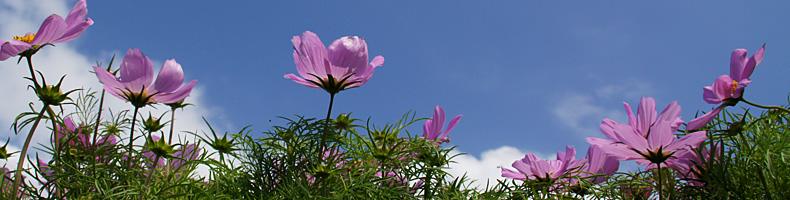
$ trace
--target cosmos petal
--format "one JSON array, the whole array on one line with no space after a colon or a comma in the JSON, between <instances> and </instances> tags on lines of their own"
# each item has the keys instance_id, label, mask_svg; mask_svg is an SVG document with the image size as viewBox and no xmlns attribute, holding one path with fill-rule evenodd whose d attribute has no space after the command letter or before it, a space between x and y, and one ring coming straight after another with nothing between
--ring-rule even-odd
<instances>
[{"instance_id":1,"label":"cosmos petal","mask_svg":"<svg viewBox=\"0 0 790 200\"><path fill-rule=\"evenodd\" d=\"M34 38L30 43L32 45L43 45L48 43L52 43L55 40L62 36L65 32L67 28L67 25L62 17L58 15L54 14L48 17L42 24Z\"/></svg>"},{"instance_id":2,"label":"cosmos petal","mask_svg":"<svg viewBox=\"0 0 790 200\"><path fill-rule=\"evenodd\" d=\"M177 89L182 85L184 80L184 76L182 68L180 64L175 61L175 59L170 59L165 62L162 68L159 72L153 87L156 91L168 93L172 92Z\"/></svg>"},{"instance_id":3,"label":"cosmos petal","mask_svg":"<svg viewBox=\"0 0 790 200\"><path fill-rule=\"evenodd\" d=\"M166 103L164 104L175 103L184 100L191 92L195 85L197 81L198 80L193 80L187 84L183 87L171 93L161 93L157 94L152 97L153 98L155 102Z\"/></svg>"},{"instance_id":4,"label":"cosmos petal","mask_svg":"<svg viewBox=\"0 0 790 200\"><path fill-rule=\"evenodd\" d=\"M11 40L4 42L0 48L0 61L3 61L8 59L8 58L16 56L21 53L33 47L28 43L16 40Z\"/></svg>"}]
</instances>

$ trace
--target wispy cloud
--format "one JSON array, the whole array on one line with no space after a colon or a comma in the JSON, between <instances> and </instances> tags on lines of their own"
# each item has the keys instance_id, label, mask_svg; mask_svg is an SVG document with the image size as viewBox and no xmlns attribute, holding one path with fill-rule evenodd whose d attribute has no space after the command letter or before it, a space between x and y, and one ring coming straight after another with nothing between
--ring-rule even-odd
<instances>
[{"instance_id":1,"label":"wispy cloud","mask_svg":"<svg viewBox=\"0 0 790 200\"><path fill-rule=\"evenodd\" d=\"M501 176L501 167L510 167L513 162L524 157L528 152L524 152L514 147L508 146L501 146L501 147L484 151L480 156L480 158L470 154L466 154L460 155L454 158L455 163L451 163L447 172L456 177L466 176L472 180L478 180L470 186L480 189L484 188L488 185L493 186L497 185L497 180L505 180ZM535 154L542 159L548 159L556 155L537 152L529 152ZM461 151L454 150L450 153L453 155L461 153Z\"/></svg>"},{"instance_id":2,"label":"wispy cloud","mask_svg":"<svg viewBox=\"0 0 790 200\"><path fill-rule=\"evenodd\" d=\"M577 133L580 137L600 136L599 126L602 120L606 118L612 119L619 122L626 122L626 116L623 107L618 102L617 106L603 106L606 105L614 105L610 102L617 101L621 102L632 100L644 95L650 94L652 90L650 85L634 81L630 81L626 83L604 85L593 91L583 92L568 92L560 96L551 109L551 112L559 123L564 126Z\"/></svg>"}]
</instances>

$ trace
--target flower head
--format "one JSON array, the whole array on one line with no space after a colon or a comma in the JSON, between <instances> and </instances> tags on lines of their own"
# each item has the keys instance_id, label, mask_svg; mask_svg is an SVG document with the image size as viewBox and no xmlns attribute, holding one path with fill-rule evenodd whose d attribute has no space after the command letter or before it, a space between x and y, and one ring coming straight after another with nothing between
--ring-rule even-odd
<instances>
[{"instance_id":1,"label":"flower head","mask_svg":"<svg viewBox=\"0 0 790 200\"><path fill-rule=\"evenodd\" d=\"M86 132L86 130L79 126L76 126L71 117L64 118L62 124L65 127L62 127L60 123L55 125L55 129L58 137L61 141L61 145L67 145L65 149L76 147L80 147L76 150L86 150L94 145L91 141L90 132ZM99 139L95 144L97 148L108 148L111 146L116 144L116 139L113 135L109 134ZM62 143L67 141L69 143Z\"/></svg>"},{"instance_id":2,"label":"flower head","mask_svg":"<svg viewBox=\"0 0 790 200\"><path fill-rule=\"evenodd\" d=\"M677 168L679 164L679 159L675 154L681 154L700 145L706 138L706 132L702 131L691 133L679 139L673 132L677 130L677 122L681 109L676 101L669 104L653 123L647 124L647 126L641 127L644 134L638 132L639 128L631 125L618 124L614 124L610 134L617 140L605 142L607 140L595 138L587 138L588 142L594 145L599 145L606 154L620 160L634 160L641 165L647 165L651 168L663 163L672 168ZM652 119L655 117L648 113L655 113L655 111L637 115L638 118ZM646 100L653 102L651 97L647 99L643 98L642 101Z\"/></svg>"},{"instance_id":3,"label":"flower head","mask_svg":"<svg viewBox=\"0 0 790 200\"><path fill-rule=\"evenodd\" d=\"M708 170L706 166L708 166L708 162L713 162L713 160L718 158L723 149L721 143L715 143L712 152L708 147L703 146L698 154L696 151L689 151L683 154L677 156L682 158L680 163L682 164L681 168L678 172L678 176L683 179L688 181L689 184L695 186L700 187L705 186L706 183L704 179L706 175Z\"/></svg>"},{"instance_id":4,"label":"flower head","mask_svg":"<svg viewBox=\"0 0 790 200\"><path fill-rule=\"evenodd\" d=\"M655 100L650 97L642 97L635 116L631 108L628 103L624 102L623 103L628 116L628 126L632 127L635 134L646 138L650 130L650 127L657 122L659 114L656 109ZM598 138L587 138L587 140L590 144L604 146L612 143L621 142L619 138L614 133L614 128L620 124L610 119L604 119L600 127L601 132L611 140L609 140ZM684 122L678 115L671 119L674 122L670 125L673 132L678 130L679 126ZM659 116L665 116L666 109Z\"/></svg>"},{"instance_id":5,"label":"flower head","mask_svg":"<svg viewBox=\"0 0 790 200\"><path fill-rule=\"evenodd\" d=\"M168 165L171 169L176 171L181 169L185 162L196 160L200 154L203 149L194 144L188 144L183 146L174 153L172 158L168 160Z\"/></svg>"},{"instance_id":6,"label":"flower head","mask_svg":"<svg viewBox=\"0 0 790 200\"><path fill-rule=\"evenodd\" d=\"M723 107L736 105L742 97L745 88L751 81L750 77L755 67L762 62L765 44L760 49L747 59L747 49L737 49L732 52L731 58L730 75L722 75L716 79L712 86L703 87L703 97L706 102L710 104L720 104L717 108L689 122L685 129L692 130L699 129L714 119L723 108Z\"/></svg>"},{"instance_id":7,"label":"flower head","mask_svg":"<svg viewBox=\"0 0 790 200\"><path fill-rule=\"evenodd\" d=\"M175 103L184 100L190 93L198 80L194 80L182 87L184 79L183 71L180 65L173 59L167 60L154 81L154 72L151 60L138 49L129 49L122 62L120 68L120 79L100 67L94 67L97 77L104 85L104 89L111 94L119 98L129 101L136 107L142 107L149 104L158 103Z\"/></svg>"},{"instance_id":8,"label":"flower head","mask_svg":"<svg viewBox=\"0 0 790 200\"><path fill-rule=\"evenodd\" d=\"M348 36L335 40L327 49L316 34L307 30L301 37L295 35L292 40L294 51L293 56L298 72L301 77L291 74L284 75L284 77L306 86L314 88L321 88L331 94L335 94L343 90L360 86L366 83L372 76L376 67L381 66L384 62L383 56L377 56L369 63L367 44L364 39L356 36Z\"/></svg>"},{"instance_id":9,"label":"flower head","mask_svg":"<svg viewBox=\"0 0 790 200\"><path fill-rule=\"evenodd\" d=\"M527 154L523 159L515 161L512 165L517 171L511 170L506 168L502 168L502 177L510 178L520 180L527 180L550 181L561 177L569 171L570 167L575 160L576 152L574 148L567 146L566 148L566 152L558 151L556 160L549 160L549 161L538 159L536 155L531 153Z\"/></svg>"},{"instance_id":10,"label":"flower head","mask_svg":"<svg viewBox=\"0 0 790 200\"><path fill-rule=\"evenodd\" d=\"M430 141L436 141L440 143L449 142L449 138L447 135L457 124L462 116L463 115L458 115L451 120L446 130L442 132L445 121L445 111L438 104L435 108L433 118L426 120L426 121L423 127L424 131L423 137Z\"/></svg>"},{"instance_id":11,"label":"flower head","mask_svg":"<svg viewBox=\"0 0 790 200\"><path fill-rule=\"evenodd\" d=\"M582 178L600 174L607 176L602 176L596 177L590 180L594 184L602 183L610 176L614 174L619 168L619 161L613 157L608 155L602 151L600 146L596 145L592 145L588 148L586 157L578 160L572 163L569 169L579 169L577 173L573 174L577 177ZM579 179L572 179L570 185L574 185Z\"/></svg>"},{"instance_id":12,"label":"flower head","mask_svg":"<svg viewBox=\"0 0 790 200\"><path fill-rule=\"evenodd\" d=\"M74 40L84 32L88 27L94 23L90 18L86 18L87 12L87 5L85 0L80 0L72 9L65 19L56 14L50 15L41 25L37 33L28 33L23 36L15 36L14 39L3 42L1 39L2 46L0 46L0 62L14 56L22 54L32 55L42 47L47 44L59 43Z\"/></svg>"}]
</instances>

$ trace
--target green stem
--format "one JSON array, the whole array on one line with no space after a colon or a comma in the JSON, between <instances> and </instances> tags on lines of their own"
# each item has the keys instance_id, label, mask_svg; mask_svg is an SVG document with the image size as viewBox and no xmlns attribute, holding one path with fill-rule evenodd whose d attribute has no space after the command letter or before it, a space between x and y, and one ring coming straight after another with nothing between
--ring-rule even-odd
<instances>
[{"instance_id":1,"label":"green stem","mask_svg":"<svg viewBox=\"0 0 790 200\"><path fill-rule=\"evenodd\" d=\"M424 199L428 200L432 198L432 194L430 186L431 182L430 184L432 174L432 170L430 169L428 169L425 179L423 183L424 188L423 189L424 195Z\"/></svg>"},{"instance_id":2,"label":"green stem","mask_svg":"<svg viewBox=\"0 0 790 200\"><path fill-rule=\"evenodd\" d=\"M320 165L323 162L324 152L327 146L326 143L326 135L329 134L329 130L330 118L332 110L335 93L330 93L330 101L326 119L326 121L324 133L321 134L321 145L319 149L318 148L319 160L318 164Z\"/></svg>"},{"instance_id":3,"label":"green stem","mask_svg":"<svg viewBox=\"0 0 790 200\"><path fill-rule=\"evenodd\" d=\"M742 98L740 98L740 100L750 105L761 108L766 109L773 109L780 110L787 113L790 113L790 110L787 109L783 107L779 106L767 106L754 103L749 101Z\"/></svg>"},{"instance_id":4,"label":"green stem","mask_svg":"<svg viewBox=\"0 0 790 200\"><path fill-rule=\"evenodd\" d=\"M659 200L663 199L662 196L662 179L663 181L661 174L661 163L657 163L658 176L657 185L658 183L658 188Z\"/></svg>"},{"instance_id":5,"label":"green stem","mask_svg":"<svg viewBox=\"0 0 790 200\"><path fill-rule=\"evenodd\" d=\"M158 156L157 154L155 158L153 161L154 164L153 165L149 172L149 174L146 180L145 185L149 185L151 179L154 175L154 170L156 169L158 162L158 161L160 158L159 154Z\"/></svg>"},{"instance_id":6,"label":"green stem","mask_svg":"<svg viewBox=\"0 0 790 200\"><path fill-rule=\"evenodd\" d=\"M38 83L34 72L34 68L33 68L31 55L27 55L29 56L24 56L26 59L28 63L30 73L32 78L34 82L34 83Z\"/></svg>"},{"instance_id":7,"label":"green stem","mask_svg":"<svg viewBox=\"0 0 790 200\"><path fill-rule=\"evenodd\" d=\"M49 105L45 103L30 130L22 149L19 160L17 164L17 169L15 173L15 177L11 195L16 199L21 198L15 195L19 192L18 191L19 187L21 183L22 175L22 170L29 145L32 140L33 136L38 125L45 112Z\"/></svg>"},{"instance_id":8,"label":"green stem","mask_svg":"<svg viewBox=\"0 0 790 200\"><path fill-rule=\"evenodd\" d=\"M139 108L140 107L135 107L135 111L134 109L132 124L130 134L130 141L127 152L128 152L128 169L131 170L132 162L132 153L134 137L134 130L136 122L136 118Z\"/></svg>"},{"instance_id":9,"label":"green stem","mask_svg":"<svg viewBox=\"0 0 790 200\"><path fill-rule=\"evenodd\" d=\"M175 108L174 108L172 109L171 110L171 118L170 125L171 123L170 129L168 142L170 142L167 144L173 144L172 138L173 136L174 123L175 119L174 120L175 114Z\"/></svg>"},{"instance_id":10,"label":"green stem","mask_svg":"<svg viewBox=\"0 0 790 200\"><path fill-rule=\"evenodd\" d=\"M59 129L55 128L57 123L55 120L55 114L51 107L52 106L48 106L47 105L46 110L52 122L53 132L54 137L55 135L55 150L56 158L56 166L59 166L60 162L60 156L59 155L63 147L59 144L61 140L58 134ZM62 198L62 194L60 189L56 191L56 195L60 198ZM55 188L58 188L59 184L59 180L55 180Z\"/></svg>"}]
</instances>

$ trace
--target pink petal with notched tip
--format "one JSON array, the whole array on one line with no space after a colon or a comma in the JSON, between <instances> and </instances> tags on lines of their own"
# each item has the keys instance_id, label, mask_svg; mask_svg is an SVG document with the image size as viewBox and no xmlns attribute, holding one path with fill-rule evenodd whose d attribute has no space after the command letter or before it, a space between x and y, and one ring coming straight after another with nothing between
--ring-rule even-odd
<instances>
[{"instance_id":1,"label":"pink petal with notched tip","mask_svg":"<svg viewBox=\"0 0 790 200\"><path fill-rule=\"evenodd\" d=\"M735 49L731 54L731 59L730 74L734 79L739 80L743 78L744 66L745 68L747 61L748 63L747 54L747 50L745 49Z\"/></svg>"},{"instance_id":2,"label":"pink petal with notched tip","mask_svg":"<svg viewBox=\"0 0 790 200\"><path fill-rule=\"evenodd\" d=\"M717 104L721 103L723 99L714 92L714 88L711 86L706 86L704 87L703 88L703 98L707 103L712 104Z\"/></svg>"},{"instance_id":3,"label":"pink petal with notched tip","mask_svg":"<svg viewBox=\"0 0 790 200\"><path fill-rule=\"evenodd\" d=\"M75 39L85 32L85 30L94 23L92 19L88 18L83 22L78 23L69 26L60 38L53 41L50 43L57 43L70 41Z\"/></svg>"},{"instance_id":4,"label":"pink petal with notched tip","mask_svg":"<svg viewBox=\"0 0 790 200\"><path fill-rule=\"evenodd\" d=\"M756 66L760 64L763 59L764 54L765 44L762 47L751 56L745 65L739 77L734 80L738 80L738 81L749 78L753 72Z\"/></svg>"},{"instance_id":5,"label":"pink petal with notched tip","mask_svg":"<svg viewBox=\"0 0 790 200\"><path fill-rule=\"evenodd\" d=\"M692 120L686 125L686 129L689 130L696 130L703 127L704 126L708 123L712 121L725 106L721 105L722 106L719 106L713 110L697 118Z\"/></svg>"},{"instance_id":6,"label":"pink petal with notched tip","mask_svg":"<svg viewBox=\"0 0 790 200\"><path fill-rule=\"evenodd\" d=\"M54 14L48 17L42 24L34 38L30 43L32 45L43 45L49 43L57 39L63 35L67 29L67 25L62 17L58 15Z\"/></svg>"},{"instance_id":7,"label":"pink petal with notched tip","mask_svg":"<svg viewBox=\"0 0 790 200\"><path fill-rule=\"evenodd\" d=\"M81 0L76 4L74 6L65 20L67 27L66 31L57 39L51 42L54 43L70 41L77 38L79 36L86 30L88 26L92 25L94 23L92 19L88 18L86 20L87 12L87 6L85 1Z\"/></svg>"},{"instance_id":8,"label":"pink petal with notched tip","mask_svg":"<svg viewBox=\"0 0 790 200\"><path fill-rule=\"evenodd\" d=\"M293 80L293 81L308 87L315 88L319 88L318 86L311 82L307 81L304 79L300 77L293 74L288 74L284 75L285 78Z\"/></svg>"},{"instance_id":9,"label":"pink petal with notched tip","mask_svg":"<svg viewBox=\"0 0 790 200\"><path fill-rule=\"evenodd\" d=\"M184 76L182 68L180 64L175 61L175 59L170 59L165 62L162 68L157 76L156 80L153 86L154 89L160 92L170 93L177 89L182 85L184 80Z\"/></svg>"},{"instance_id":10,"label":"pink petal with notched tip","mask_svg":"<svg viewBox=\"0 0 790 200\"><path fill-rule=\"evenodd\" d=\"M124 83L128 83L128 88L134 92L140 92L144 89L149 90L153 80L153 76L154 72L152 63L150 59L146 56L138 49L129 49L122 62L120 66L120 80Z\"/></svg>"},{"instance_id":11,"label":"pink petal with notched tip","mask_svg":"<svg viewBox=\"0 0 790 200\"><path fill-rule=\"evenodd\" d=\"M327 49L327 55L329 60L333 67L331 72L334 76L338 76L340 74L348 74L353 73L359 76L366 73L368 65L368 51L366 42L362 39L356 36L345 36L347 37L342 37L334 41Z\"/></svg>"},{"instance_id":12,"label":"pink petal with notched tip","mask_svg":"<svg viewBox=\"0 0 790 200\"><path fill-rule=\"evenodd\" d=\"M325 64L327 56L327 52L326 48L319 38L314 32L307 31L302 34L302 37L295 36L292 40L295 52L295 59L299 59L299 63L303 66L304 74L301 71L300 74L305 78L313 77L308 74L312 74L322 78L327 77L327 72Z\"/></svg>"},{"instance_id":13,"label":"pink petal with notched tip","mask_svg":"<svg viewBox=\"0 0 790 200\"><path fill-rule=\"evenodd\" d=\"M691 133L685 136L684 136L677 140L666 146L665 145L664 151L670 152L679 151L680 149L689 148L696 148L706 139L707 139L706 131L696 131L698 132Z\"/></svg>"},{"instance_id":14,"label":"pink petal with notched tip","mask_svg":"<svg viewBox=\"0 0 790 200\"><path fill-rule=\"evenodd\" d=\"M526 180L526 179L525 175L516 171L508 169L504 167L502 167L501 170L502 170L501 175L502 177L515 179L518 180Z\"/></svg>"},{"instance_id":15,"label":"pink petal with notched tip","mask_svg":"<svg viewBox=\"0 0 790 200\"><path fill-rule=\"evenodd\" d=\"M120 91L126 87L121 83L119 79L114 76L104 69L99 67L94 66L94 71L96 75L100 82L104 83L105 90L118 97L122 99L126 98L122 97L123 91Z\"/></svg>"},{"instance_id":16,"label":"pink petal with notched tip","mask_svg":"<svg viewBox=\"0 0 790 200\"><path fill-rule=\"evenodd\" d=\"M371 61L367 71L362 75L357 75L360 76L360 82L356 86L360 86L366 83L371 79L376 67L382 66L384 62L384 57L379 55L380 56L373 57L375 58Z\"/></svg>"},{"instance_id":17,"label":"pink petal with notched tip","mask_svg":"<svg viewBox=\"0 0 790 200\"><path fill-rule=\"evenodd\" d=\"M3 61L8 59L8 58L16 56L21 53L33 47L28 43L16 40L8 40L10 41L3 42L1 47L0 45L0 61Z\"/></svg>"},{"instance_id":18,"label":"pink petal with notched tip","mask_svg":"<svg viewBox=\"0 0 790 200\"><path fill-rule=\"evenodd\" d=\"M648 133L647 132L654 121L655 121L658 114L656 110L655 100L651 97L642 97L638 106L637 115L637 121L638 125L633 127L643 136Z\"/></svg>"},{"instance_id":19,"label":"pink petal with notched tip","mask_svg":"<svg viewBox=\"0 0 790 200\"><path fill-rule=\"evenodd\" d=\"M460 118L464 115L458 115L452 119L444 133L442 135L438 136L442 138L446 137L449 132L457 125L460 120Z\"/></svg>"},{"instance_id":20,"label":"pink petal with notched tip","mask_svg":"<svg viewBox=\"0 0 790 200\"><path fill-rule=\"evenodd\" d=\"M183 87L171 93L160 93L151 97L153 98L155 102L166 103L164 104L175 103L184 100L191 92L195 85L197 81L198 80L193 80L187 84Z\"/></svg>"},{"instance_id":21,"label":"pink petal with notched tip","mask_svg":"<svg viewBox=\"0 0 790 200\"><path fill-rule=\"evenodd\" d=\"M643 152L649 149L648 141L643 137L639 135L634 133L633 129L630 126L619 124L613 129L620 142L633 148L641 152Z\"/></svg>"}]
</instances>

